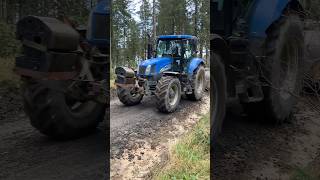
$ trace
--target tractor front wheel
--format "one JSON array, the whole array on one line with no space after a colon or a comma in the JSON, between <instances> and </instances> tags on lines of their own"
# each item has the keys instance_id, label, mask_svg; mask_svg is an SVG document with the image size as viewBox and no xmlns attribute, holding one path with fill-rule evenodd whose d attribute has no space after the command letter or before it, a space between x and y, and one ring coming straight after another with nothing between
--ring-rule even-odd
<instances>
[{"instance_id":1,"label":"tractor front wheel","mask_svg":"<svg viewBox=\"0 0 320 180\"><path fill-rule=\"evenodd\" d=\"M159 81L156 87L156 91L155 95L157 102L157 107L160 112L169 113L174 112L177 108L179 104L181 97L181 85L179 79L175 77L169 76L163 76Z\"/></svg>"},{"instance_id":2,"label":"tractor front wheel","mask_svg":"<svg viewBox=\"0 0 320 180\"><path fill-rule=\"evenodd\" d=\"M197 69L196 73L194 74L193 85L194 88L192 94L186 94L187 97L191 100L193 100L198 101L202 99L204 93L205 87L205 70L203 66L201 64Z\"/></svg>"}]
</instances>

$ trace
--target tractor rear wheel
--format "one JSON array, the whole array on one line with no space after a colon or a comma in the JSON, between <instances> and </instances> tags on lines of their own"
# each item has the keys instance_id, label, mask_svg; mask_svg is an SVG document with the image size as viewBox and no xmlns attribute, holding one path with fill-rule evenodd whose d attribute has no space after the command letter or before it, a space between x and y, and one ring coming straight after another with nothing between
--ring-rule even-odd
<instances>
[{"instance_id":1,"label":"tractor rear wheel","mask_svg":"<svg viewBox=\"0 0 320 180\"><path fill-rule=\"evenodd\" d=\"M137 92L130 89L126 89L121 87L117 87L117 95L119 99L124 105L129 106L133 106L138 104L142 101L143 97L143 94Z\"/></svg>"},{"instance_id":2,"label":"tractor rear wheel","mask_svg":"<svg viewBox=\"0 0 320 180\"><path fill-rule=\"evenodd\" d=\"M169 113L174 112L177 108L179 104L181 97L181 85L179 79L175 77L169 76L163 76L159 81L156 87L156 91L155 94L156 99L157 107L160 112Z\"/></svg>"},{"instance_id":3,"label":"tractor rear wheel","mask_svg":"<svg viewBox=\"0 0 320 180\"><path fill-rule=\"evenodd\" d=\"M270 27L267 33L268 35L266 43L266 52L267 58L262 65L262 80L268 85L263 88L265 99L261 102L257 103L245 104L244 108L248 115L268 121L280 123L289 119L292 110L296 103L302 87L303 54L304 41L302 23L299 17L295 15L289 15L280 19Z\"/></svg>"},{"instance_id":4,"label":"tractor rear wheel","mask_svg":"<svg viewBox=\"0 0 320 180\"><path fill-rule=\"evenodd\" d=\"M195 74L194 75L193 82L193 86L194 88L192 94L186 94L186 95L190 100L194 100L197 101L201 100L204 94L205 86L205 69L201 64L197 69Z\"/></svg>"},{"instance_id":5,"label":"tractor rear wheel","mask_svg":"<svg viewBox=\"0 0 320 180\"><path fill-rule=\"evenodd\" d=\"M101 121L103 121L106 109L106 105L92 101L79 101L69 96L65 93L61 91L51 89L39 82L28 82L30 81L24 83L23 93L24 107L26 114L30 117L31 125L47 136L59 139L71 139L86 135L91 132L93 132Z\"/></svg>"},{"instance_id":6,"label":"tractor rear wheel","mask_svg":"<svg viewBox=\"0 0 320 180\"><path fill-rule=\"evenodd\" d=\"M223 122L225 116L226 102L226 94L227 90L226 85L226 80L225 69L221 59L221 55L214 53L212 55L211 53L210 65L211 63L210 72L210 119L211 129L210 127L211 133L211 141L215 141L217 136L221 130Z\"/></svg>"}]
</instances>

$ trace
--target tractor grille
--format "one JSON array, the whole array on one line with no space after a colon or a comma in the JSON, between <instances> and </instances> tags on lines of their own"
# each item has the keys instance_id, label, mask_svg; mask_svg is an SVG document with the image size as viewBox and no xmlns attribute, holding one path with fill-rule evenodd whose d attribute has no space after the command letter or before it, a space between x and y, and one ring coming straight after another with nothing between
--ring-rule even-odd
<instances>
[{"instance_id":1,"label":"tractor grille","mask_svg":"<svg viewBox=\"0 0 320 180\"><path fill-rule=\"evenodd\" d=\"M150 91L155 91L156 89L156 85L150 85L149 87Z\"/></svg>"},{"instance_id":2,"label":"tractor grille","mask_svg":"<svg viewBox=\"0 0 320 180\"><path fill-rule=\"evenodd\" d=\"M149 78L148 81L149 90L151 91L155 91L156 89L157 81L153 80L153 78Z\"/></svg>"}]
</instances>

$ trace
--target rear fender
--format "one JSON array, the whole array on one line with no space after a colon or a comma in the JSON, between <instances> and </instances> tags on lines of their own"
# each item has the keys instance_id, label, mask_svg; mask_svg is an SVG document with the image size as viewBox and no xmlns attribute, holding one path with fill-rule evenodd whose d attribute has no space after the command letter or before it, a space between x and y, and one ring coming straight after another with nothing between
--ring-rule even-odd
<instances>
[{"instance_id":1,"label":"rear fender","mask_svg":"<svg viewBox=\"0 0 320 180\"><path fill-rule=\"evenodd\" d=\"M301 12L303 12L303 9L301 5L298 0L257 0L255 1L254 1L248 13L247 20L249 28L249 32L248 34L250 39L259 38L266 38L267 36L266 32L269 27L277 20L281 17L285 9L288 7L291 9Z\"/></svg>"},{"instance_id":2,"label":"rear fender","mask_svg":"<svg viewBox=\"0 0 320 180\"><path fill-rule=\"evenodd\" d=\"M188 72L188 76L192 76L194 73L194 72L200 65L204 65L204 60L201 58L192 58L189 64L187 74Z\"/></svg>"}]
</instances>

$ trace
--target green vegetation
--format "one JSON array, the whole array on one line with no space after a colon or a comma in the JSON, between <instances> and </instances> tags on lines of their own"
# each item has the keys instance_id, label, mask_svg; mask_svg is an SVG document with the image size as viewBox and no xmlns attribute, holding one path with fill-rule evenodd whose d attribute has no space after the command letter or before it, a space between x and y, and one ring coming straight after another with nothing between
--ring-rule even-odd
<instances>
[{"instance_id":1,"label":"green vegetation","mask_svg":"<svg viewBox=\"0 0 320 180\"><path fill-rule=\"evenodd\" d=\"M115 89L116 87L115 83L115 79L110 79L110 89Z\"/></svg>"},{"instance_id":2,"label":"green vegetation","mask_svg":"<svg viewBox=\"0 0 320 180\"><path fill-rule=\"evenodd\" d=\"M0 57L6 57L11 56L17 53L19 49L19 45L17 41L15 39L14 26L9 25L4 22L0 20L0 44L2 45L0 49Z\"/></svg>"},{"instance_id":3,"label":"green vegetation","mask_svg":"<svg viewBox=\"0 0 320 180\"><path fill-rule=\"evenodd\" d=\"M290 179L293 180L316 180L320 179L320 167L315 167L313 166L311 167L312 166L305 168L298 168L294 170L293 174ZM316 165L319 166L319 164Z\"/></svg>"},{"instance_id":4,"label":"green vegetation","mask_svg":"<svg viewBox=\"0 0 320 180\"><path fill-rule=\"evenodd\" d=\"M14 63L14 59L13 57L9 57L3 58L0 57L0 84L4 84L12 86L16 86L19 85L19 76L15 75L13 71Z\"/></svg>"},{"instance_id":5,"label":"green vegetation","mask_svg":"<svg viewBox=\"0 0 320 180\"><path fill-rule=\"evenodd\" d=\"M21 18L28 15L44 16L53 17L60 17L64 16L69 18L72 20L76 21L80 24L87 24L87 21L89 14L91 8L94 7L98 0L54 0L56 1L48 0L27 0L23 1L19 0L0 0L0 19L9 24L14 24Z\"/></svg>"},{"instance_id":6,"label":"green vegetation","mask_svg":"<svg viewBox=\"0 0 320 180\"><path fill-rule=\"evenodd\" d=\"M170 160L165 168L161 170L157 175L155 179L162 180L168 180L166 179L176 180L180 179L187 180L201 180L210 179L210 135L209 137L210 129L209 114L207 114L198 122L194 129L176 144L171 151Z\"/></svg>"},{"instance_id":7,"label":"green vegetation","mask_svg":"<svg viewBox=\"0 0 320 180\"><path fill-rule=\"evenodd\" d=\"M71 0L65 1L59 0L55 1L49 0L29 0L25 1L17 0L0 0L0 42L1 46L0 51L0 57L7 57L14 56L18 53L20 49L20 45L15 36L15 26L19 19L28 15L44 16L55 17L61 19L66 16L73 24L78 25L86 25L89 15L90 10L97 2L97 0Z\"/></svg>"}]
</instances>

